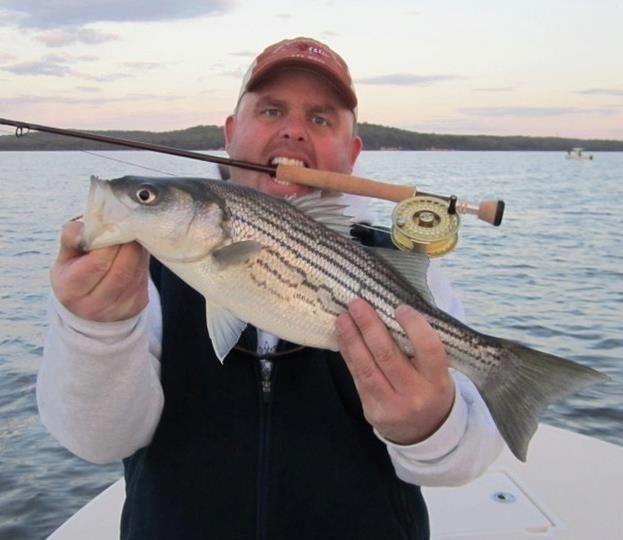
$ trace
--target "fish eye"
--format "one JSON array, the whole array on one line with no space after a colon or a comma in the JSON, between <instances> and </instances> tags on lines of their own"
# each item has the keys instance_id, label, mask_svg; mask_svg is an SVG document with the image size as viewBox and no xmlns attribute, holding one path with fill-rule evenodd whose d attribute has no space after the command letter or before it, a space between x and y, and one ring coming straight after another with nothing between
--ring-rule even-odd
<instances>
[{"instance_id":1,"label":"fish eye","mask_svg":"<svg viewBox=\"0 0 623 540\"><path fill-rule=\"evenodd\" d=\"M153 187L148 185L144 185L139 188L136 192L136 198L140 203L145 204L151 204L156 200L157 196L156 192Z\"/></svg>"}]
</instances>

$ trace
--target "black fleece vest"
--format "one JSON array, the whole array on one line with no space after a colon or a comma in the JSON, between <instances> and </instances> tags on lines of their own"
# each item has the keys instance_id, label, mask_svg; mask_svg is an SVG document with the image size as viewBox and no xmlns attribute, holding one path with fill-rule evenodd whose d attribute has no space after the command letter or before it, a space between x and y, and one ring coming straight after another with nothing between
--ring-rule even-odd
<instances>
[{"instance_id":1,"label":"black fleece vest","mask_svg":"<svg viewBox=\"0 0 623 540\"><path fill-rule=\"evenodd\" d=\"M249 326L222 366L214 354L206 329L204 299L157 261L152 259L151 275L161 294L163 318L161 377L165 398L164 410L152 443L124 461L127 496L122 515L121 538L128 540L254 540L372 540L425 539L429 537L428 514L419 488L397 479L384 444L377 439L363 416L362 407L350 375L340 354L281 342L274 359L270 392L263 391L258 358L254 353L256 330Z\"/></svg>"}]
</instances>

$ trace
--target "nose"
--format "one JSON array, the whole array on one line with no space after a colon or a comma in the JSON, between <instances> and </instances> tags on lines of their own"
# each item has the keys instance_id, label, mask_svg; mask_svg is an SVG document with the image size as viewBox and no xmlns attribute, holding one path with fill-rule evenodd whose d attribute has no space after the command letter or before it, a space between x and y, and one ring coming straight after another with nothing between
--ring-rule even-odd
<instances>
[{"instance_id":1,"label":"nose","mask_svg":"<svg viewBox=\"0 0 623 540\"><path fill-rule=\"evenodd\" d=\"M307 140L308 136L304 121L300 119L290 116L286 121L282 128L280 135L282 138L287 139L293 140L299 142L303 142Z\"/></svg>"}]
</instances>

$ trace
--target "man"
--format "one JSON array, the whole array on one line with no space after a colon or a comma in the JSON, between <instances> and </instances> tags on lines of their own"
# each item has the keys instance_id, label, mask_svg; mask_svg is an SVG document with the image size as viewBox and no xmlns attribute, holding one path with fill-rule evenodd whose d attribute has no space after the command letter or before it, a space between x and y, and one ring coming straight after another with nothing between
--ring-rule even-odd
<instances>
[{"instance_id":1,"label":"man","mask_svg":"<svg viewBox=\"0 0 623 540\"><path fill-rule=\"evenodd\" d=\"M300 347L249 327L221 366L215 355L206 331L204 299L155 260L148 271L148 256L136 243L83 253L77 248L82 225L72 222L63 229L60 252L52 270L51 326L38 381L38 400L42 421L63 445L81 457L98 463L124 459L127 495L121 525L121 538L307 539L428 538L428 518L418 485L451 485L466 482L480 474L501 450L501 439L472 383L459 374L449 374L444 346L423 317L404 305L395 314L412 342L415 353L411 359L402 354L372 308L359 298L337 320L340 353ZM272 44L255 60L243 82L235 114L227 118L225 128L227 151L233 158L262 163L284 162L349 174L363 146L355 132L357 100L346 63L326 45L305 37ZM281 183L265 174L232 169L230 179L277 197L307 193L309 188ZM428 278L439 305L460 316L461 312L450 289L434 271Z\"/></svg>"}]
</instances>

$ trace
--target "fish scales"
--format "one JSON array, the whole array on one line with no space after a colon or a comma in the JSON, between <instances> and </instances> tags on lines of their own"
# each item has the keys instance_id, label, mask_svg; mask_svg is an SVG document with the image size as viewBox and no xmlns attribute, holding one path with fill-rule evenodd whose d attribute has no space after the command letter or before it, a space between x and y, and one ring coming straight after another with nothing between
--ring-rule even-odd
<instances>
[{"instance_id":1,"label":"fish scales","mask_svg":"<svg viewBox=\"0 0 623 540\"><path fill-rule=\"evenodd\" d=\"M339 206L322 198L285 202L232 183L202 179L125 177L108 182L93 179L85 216L85 248L90 249L136 239L206 298L208 330L218 356L224 358L247 321L282 338L304 345L336 349L335 320L353 298L361 297L373 306L405 354L412 355L412 345L393 315L397 306L407 303L422 313L438 333L447 350L451 365L471 377L489 408L495 422L513 454L525 461L529 441L537 427L538 418L550 403L588 385L607 379L593 369L503 339L482 334L448 315L426 300L431 295L421 277L427 264L408 255L411 266L401 267L397 253L366 249L324 225L335 220ZM419 264L418 277L407 275Z\"/></svg>"},{"instance_id":2,"label":"fish scales","mask_svg":"<svg viewBox=\"0 0 623 540\"><path fill-rule=\"evenodd\" d=\"M452 366L466 372L472 378L481 379L492 369L500 365L499 356L492 354L487 345L483 347L481 341L469 327L461 325L441 312L435 313L433 309L394 272L364 251L354 251L348 241L335 234L327 235L326 228L313 221L301 221L299 211L294 208L283 208L275 205L273 200L252 196L227 189L220 194L226 202L232 226L232 237L234 241L255 236L261 243L274 242L275 249L297 254L297 267L314 277L328 280L330 286L340 290L343 301L336 300L336 304L343 307L353 298L360 296L372 304L407 353L412 354L410 343L405 334L393 319L393 310L402 303L408 303L426 315L433 328L437 330L448 349ZM383 279L375 279L368 283L361 283L362 275L378 274Z\"/></svg>"},{"instance_id":3,"label":"fish scales","mask_svg":"<svg viewBox=\"0 0 623 540\"><path fill-rule=\"evenodd\" d=\"M362 274L365 269L361 265L370 266L370 258L365 259L349 257L349 246L344 246L345 250L335 257L335 247L328 244L325 238L317 236L325 232L316 227L304 228L289 225L289 221L284 225L283 213L279 216L269 211L273 209L260 206L253 219L245 218L239 220L244 222L247 227L241 227L239 238L248 236L248 227L257 226L261 231L261 223L267 221L261 210L268 210L276 220L269 222L270 227L268 231L263 231L269 239L280 242L299 255L299 259L306 265L306 271L312 268L329 279L333 278L334 284L346 289L353 295L363 292L368 292L368 296L372 296L375 292L374 288L364 285L362 287L360 280L361 276L351 270L354 265ZM245 216L249 214L248 209L242 208L231 212L238 216ZM391 315L388 308L376 301L376 307L384 311L389 319ZM398 300L396 296L389 300L395 305Z\"/></svg>"},{"instance_id":4,"label":"fish scales","mask_svg":"<svg viewBox=\"0 0 623 540\"><path fill-rule=\"evenodd\" d=\"M383 264L363 250L353 250L349 241L336 234L327 235L324 227L313 221L302 221L298 210L294 208L283 209L275 205L273 200L260 197L248 197L245 192L241 197L235 195L228 200L232 222L241 221L247 226L242 227L238 239L234 231L234 240L248 237L250 227L267 235L259 241L270 239L277 241L286 251L298 254L298 260L304 263L303 272L309 273L311 268L316 270L335 287L342 288L340 297L347 300L335 302L343 307L352 299L359 296L370 302L379 313L407 354L412 354L410 342L393 317L394 308L403 303L410 304L426 315L433 328L439 332L444 343L448 349L452 366L467 372L473 378L481 378L501 363L499 357L491 353L487 345L482 346L480 336L467 326L462 327L442 312L437 313L389 267ZM362 276L371 274L378 275L383 279L374 279L368 283L362 282ZM223 193L224 198L228 199L228 193Z\"/></svg>"},{"instance_id":5,"label":"fish scales","mask_svg":"<svg viewBox=\"0 0 623 540\"><path fill-rule=\"evenodd\" d=\"M297 242L307 239L309 243L306 246L312 251L319 251L319 247L324 247L328 253L335 254L335 248L327 243L326 239L322 238L318 239L317 233L323 233L316 228L313 230L302 228L297 228L297 224L295 221L292 225L288 222L285 231L286 234L281 236L280 241L289 244L288 248L296 248ZM263 216L260 212L258 217L265 219L272 230L279 230L284 231L284 226L283 213L278 214L274 212L274 208L267 207L260 208L267 211ZM346 260L348 264L342 264L340 270L350 274L349 264L357 263L358 259L351 258ZM242 212L235 212L237 216L247 215L249 208L241 208ZM342 260L349 255L348 251L338 254ZM270 215L273 219L269 221L266 214Z\"/></svg>"},{"instance_id":6,"label":"fish scales","mask_svg":"<svg viewBox=\"0 0 623 540\"><path fill-rule=\"evenodd\" d=\"M381 295L389 288L394 294L393 298L386 295L383 299L386 305L395 304L397 300L406 296L404 288L390 287L396 282L390 279L396 276L387 272L387 267L381 266L376 269L384 274L385 287L380 287L380 279L375 282L376 288L361 283L361 278L376 260L369 257L356 257L350 250L352 246L348 243L343 246L344 250L336 253L335 244L331 245L326 237L318 237L318 233L323 235L326 229L320 231L317 227L297 230L296 227L284 226L283 212L279 215L273 214L275 220L269 223L271 230L285 230L286 234L282 236L277 240L287 245L284 247L300 252L301 256L309 266L317 268L327 276L338 276L342 273L352 279L351 292L358 294L361 290ZM389 319L393 315L380 302L375 302L378 309L382 309ZM303 246L311 254L309 259L305 257ZM247 215L247 211L242 211L236 215ZM317 262L317 256L322 257L322 263ZM355 273L350 269L354 266L359 273ZM251 221L263 221L246 219L247 225ZM335 243L335 238L330 238L331 242ZM240 235L245 236L246 230ZM296 230L297 234L291 234Z\"/></svg>"}]
</instances>

